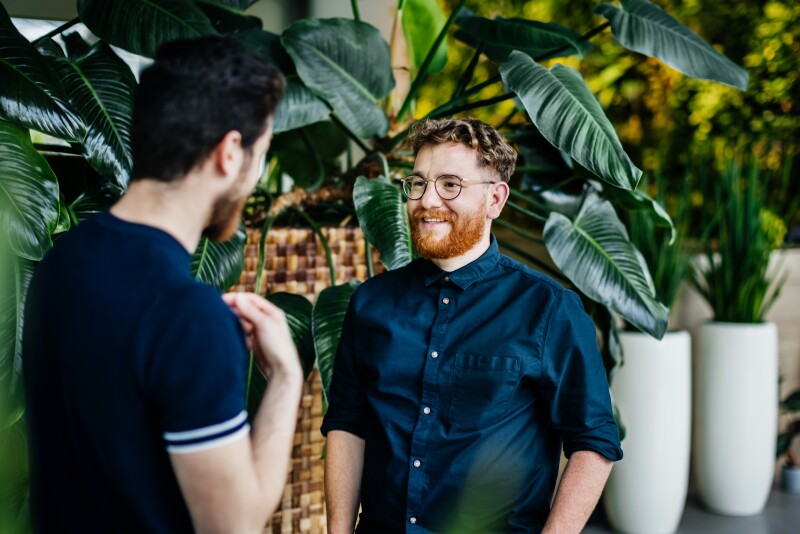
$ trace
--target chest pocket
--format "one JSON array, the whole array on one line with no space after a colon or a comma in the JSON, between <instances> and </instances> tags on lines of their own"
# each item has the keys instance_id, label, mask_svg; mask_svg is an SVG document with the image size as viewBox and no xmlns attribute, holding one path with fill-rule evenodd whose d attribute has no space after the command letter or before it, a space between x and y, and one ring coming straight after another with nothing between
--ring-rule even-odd
<instances>
[{"instance_id":1,"label":"chest pocket","mask_svg":"<svg viewBox=\"0 0 800 534\"><path fill-rule=\"evenodd\" d=\"M452 395L448 419L451 423L460 427L473 430L483 428L498 420L504 414L518 383L520 374L520 360L516 357L464 354L457 354L454 364L451 391Z\"/></svg>"}]
</instances>

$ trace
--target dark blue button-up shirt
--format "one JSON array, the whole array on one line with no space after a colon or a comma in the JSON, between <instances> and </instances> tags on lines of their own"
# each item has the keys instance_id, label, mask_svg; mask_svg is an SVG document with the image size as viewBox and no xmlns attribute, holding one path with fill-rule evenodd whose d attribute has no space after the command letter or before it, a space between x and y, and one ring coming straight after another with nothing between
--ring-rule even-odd
<instances>
[{"instance_id":1,"label":"dark blue button-up shirt","mask_svg":"<svg viewBox=\"0 0 800 534\"><path fill-rule=\"evenodd\" d=\"M608 392L608 384L596 342L595 329L576 294L518 262L500 254L493 236L491 246L479 259L449 274L426 260L418 259L405 267L376 276L360 286L350 302L335 363L327 413L321 431L344 430L365 439L365 456L361 488L362 522L377 531L434 532L539 532L547 518L556 481L562 443L566 456L577 450L590 450L617 461L622 455Z\"/></svg>"}]
</instances>

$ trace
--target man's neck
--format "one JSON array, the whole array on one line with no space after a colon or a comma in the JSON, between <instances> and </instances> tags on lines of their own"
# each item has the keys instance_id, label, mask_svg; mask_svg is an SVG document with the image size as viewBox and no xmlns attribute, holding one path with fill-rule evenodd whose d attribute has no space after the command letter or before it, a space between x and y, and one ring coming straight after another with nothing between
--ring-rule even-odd
<instances>
[{"instance_id":1,"label":"man's neck","mask_svg":"<svg viewBox=\"0 0 800 534\"><path fill-rule=\"evenodd\" d=\"M446 272L453 272L471 263L481 257L488 249L491 242L489 232L471 249L462 255L450 258L442 259L433 259L431 260L437 267Z\"/></svg>"},{"instance_id":2,"label":"man's neck","mask_svg":"<svg viewBox=\"0 0 800 534\"><path fill-rule=\"evenodd\" d=\"M141 179L132 182L124 195L110 210L113 215L125 221L150 226L164 231L180 242L187 251L194 253L211 212L210 202L206 202L191 190L185 177L180 183L167 183L150 179Z\"/></svg>"}]
</instances>

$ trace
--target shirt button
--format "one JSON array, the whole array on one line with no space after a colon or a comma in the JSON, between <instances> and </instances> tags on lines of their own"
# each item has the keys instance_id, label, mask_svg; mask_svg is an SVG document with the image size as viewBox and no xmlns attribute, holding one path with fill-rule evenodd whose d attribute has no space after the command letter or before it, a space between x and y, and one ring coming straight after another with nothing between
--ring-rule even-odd
<instances>
[{"instance_id":1,"label":"shirt button","mask_svg":"<svg viewBox=\"0 0 800 534\"><path fill-rule=\"evenodd\" d=\"M431 409L428 407L424 407L423 409L423 413L426 414L426 415L431 413Z\"/></svg>"},{"instance_id":2,"label":"shirt button","mask_svg":"<svg viewBox=\"0 0 800 534\"><path fill-rule=\"evenodd\" d=\"M413 463L414 467L418 468L419 466L420 468L421 464L420 460L415 460Z\"/></svg>"},{"instance_id":3,"label":"shirt button","mask_svg":"<svg viewBox=\"0 0 800 534\"><path fill-rule=\"evenodd\" d=\"M431 354L431 357L435 359L435 357L436 359L439 355L437 351L433 351Z\"/></svg>"},{"instance_id":4,"label":"shirt button","mask_svg":"<svg viewBox=\"0 0 800 534\"><path fill-rule=\"evenodd\" d=\"M442 299L443 304L447 305L448 303L449 305L450 299L446 297Z\"/></svg>"},{"instance_id":5,"label":"shirt button","mask_svg":"<svg viewBox=\"0 0 800 534\"><path fill-rule=\"evenodd\" d=\"M416 524L416 520L417 521L415 517L411 517L409 520L411 524Z\"/></svg>"},{"instance_id":6,"label":"shirt button","mask_svg":"<svg viewBox=\"0 0 800 534\"><path fill-rule=\"evenodd\" d=\"M449 282L450 281L450 277L448 276L444 276L444 280L445 282Z\"/></svg>"}]
</instances>

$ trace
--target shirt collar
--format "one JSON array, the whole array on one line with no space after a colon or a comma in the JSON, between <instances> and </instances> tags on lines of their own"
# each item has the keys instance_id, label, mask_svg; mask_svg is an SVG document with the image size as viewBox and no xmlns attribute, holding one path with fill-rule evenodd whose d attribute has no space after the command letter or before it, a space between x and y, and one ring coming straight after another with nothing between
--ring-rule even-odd
<instances>
[{"instance_id":1,"label":"shirt collar","mask_svg":"<svg viewBox=\"0 0 800 534\"><path fill-rule=\"evenodd\" d=\"M490 246L479 258L453 272L448 273L438 267L431 260L423 260L423 273L425 285L429 286L444 276L447 275L452 283L461 289L465 289L481 278L495 267L499 260L500 256L498 246L493 233L490 238Z\"/></svg>"}]
</instances>

